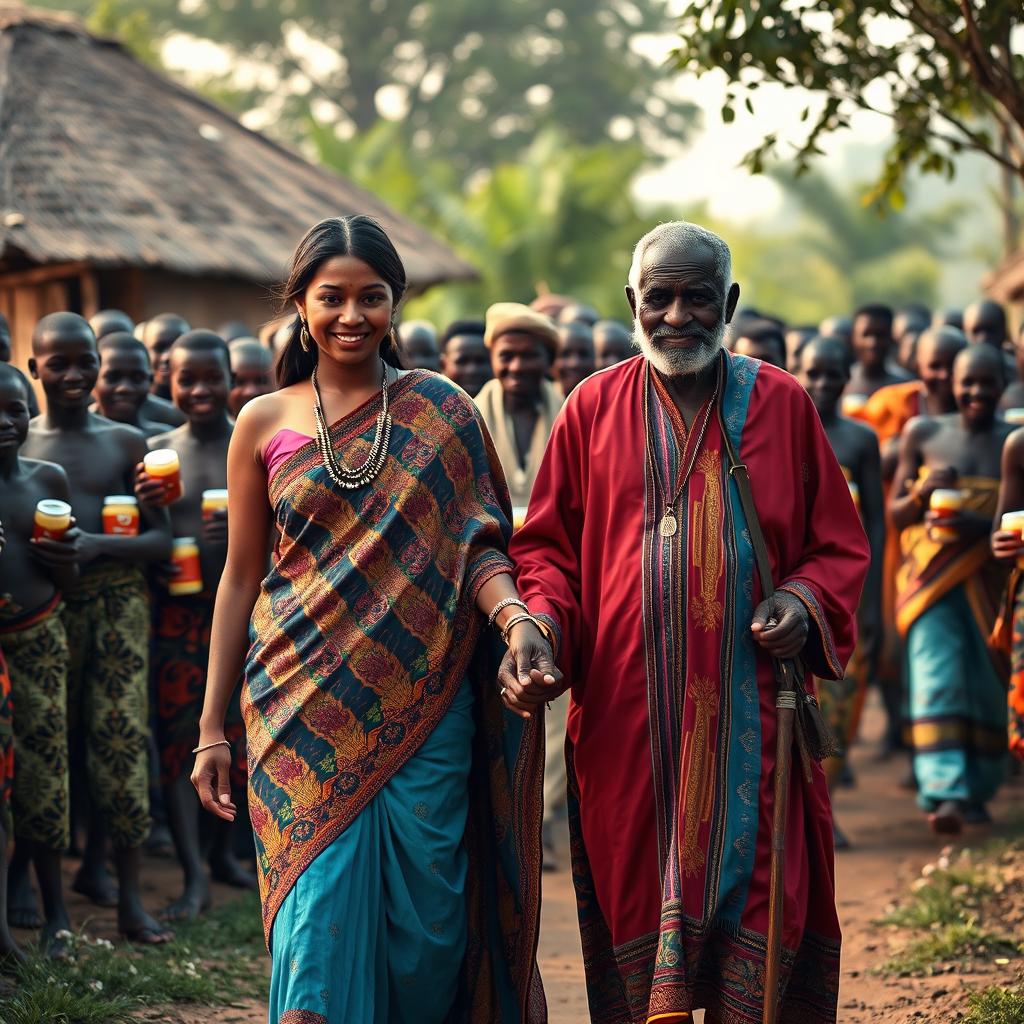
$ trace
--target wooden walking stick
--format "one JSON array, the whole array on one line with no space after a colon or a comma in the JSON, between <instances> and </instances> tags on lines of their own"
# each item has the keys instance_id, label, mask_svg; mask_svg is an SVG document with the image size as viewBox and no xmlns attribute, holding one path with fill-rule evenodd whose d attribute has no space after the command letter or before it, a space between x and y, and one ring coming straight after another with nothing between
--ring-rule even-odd
<instances>
[{"instance_id":1,"label":"wooden walking stick","mask_svg":"<svg viewBox=\"0 0 1024 1024\"><path fill-rule=\"evenodd\" d=\"M763 1000L763 1024L776 1024L780 984L784 895L784 860L795 722L798 693L798 683L792 662L785 662L772 658L778 686L776 704L776 751L772 839L770 866L769 912ZM775 592L768 553L753 500L746 466L737 459L719 408L719 413L723 443L729 463L729 473L735 482L746 522L761 585L762 599L772 601Z\"/></svg>"},{"instance_id":2,"label":"wooden walking stick","mask_svg":"<svg viewBox=\"0 0 1024 1024\"><path fill-rule=\"evenodd\" d=\"M797 695L794 689L779 687L776 702L776 756L774 782L774 798L770 868L769 913L764 985L763 1024L775 1024L777 1016L781 960L784 895L784 866L785 842L788 819L790 781L792 765L792 748Z\"/></svg>"}]
</instances>

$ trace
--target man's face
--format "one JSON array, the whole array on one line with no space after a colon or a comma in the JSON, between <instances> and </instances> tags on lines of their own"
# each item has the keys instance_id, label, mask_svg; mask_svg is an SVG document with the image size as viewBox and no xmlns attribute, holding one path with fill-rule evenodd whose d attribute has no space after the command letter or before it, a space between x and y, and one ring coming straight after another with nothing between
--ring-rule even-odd
<instances>
[{"instance_id":1,"label":"man's face","mask_svg":"<svg viewBox=\"0 0 1024 1024\"><path fill-rule=\"evenodd\" d=\"M228 406L232 416L237 416L240 410L252 399L272 392L274 388L271 372L271 362L269 352L265 356L245 353L237 355L232 353L233 382L229 395Z\"/></svg>"},{"instance_id":2,"label":"man's face","mask_svg":"<svg viewBox=\"0 0 1024 1024\"><path fill-rule=\"evenodd\" d=\"M168 356L169 351L174 342L183 332L174 324L151 323L147 328L145 342L150 358L154 380L153 390L163 395L169 393L170 366Z\"/></svg>"},{"instance_id":3,"label":"man's face","mask_svg":"<svg viewBox=\"0 0 1024 1024\"><path fill-rule=\"evenodd\" d=\"M952 388L954 397L964 419L968 426L985 427L994 421L998 401L1002 393L1004 385L998 355L987 358L979 358L979 354L969 350L958 357L954 365Z\"/></svg>"},{"instance_id":4,"label":"man's face","mask_svg":"<svg viewBox=\"0 0 1024 1024\"><path fill-rule=\"evenodd\" d=\"M556 377L560 383L564 397L568 396L579 384L596 370L594 346L592 332L583 325L573 324L559 329L558 354L554 364Z\"/></svg>"},{"instance_id":5,"label":"man's face","mask_svg":"<svg viewBox=\"0 0 1024 1024\"><path fill-rule=\"evenodd\" d=\"M820 416L830 416L835 412L844 388L849 379L849 372L843 360L836 354L826 351L819 351L813 343L809 343L801 353L797 378L807 392Z\"/></svg>"},{"instance_id":6,"label":"man's face","mask_svg":"<svg viewBox=\"0 0 1024 1024\"><path fill-rule=\"evenodd\" d=\"M650 244L644 254L636 292L629 288L627 294L634 312L634 343L657 370L667 376L695 374L709 366L722 347L726 327L738 298L738 287L729 288L718 280L712 251L700 245L683 245L676 239Z\"/></svg>"},{"instance_id":7,"label":"man's face","mask_svg":"<svg viewBox=\"0 0 1024 1024\"><path fill-rule=\"evenodd\" d=\"M855 357L866 370L880 370L884 367L892 345L892 333L889 321L884 317L863 314L855 319L853 329L852 344Z\"/></svg>"},{"instance_id":8,"label":"man's face","mask_svg":"<svg viewBox=\"0 0 1024 1024\"><path fill-rule=\"evenodd\" d=\"M223 353L215 352L183 350L179 348L170 353L170 377L172 397L174 402L191 423L202 424L216 420L225 413L231 383L229 367Z\"/></svg>"},{"instance_id":9,"label":"man's face","mask_svg":"<svg viewBox=\"0 0 1024 1024\"><path fill-rule=\"evenodd\" d=\"M406 366L410 368L415 368L438 371L440 367L440 357L436 339L432 334L423 329L416 328L402 334L400 339L402 352Z\"/></svg>"},{"instance_id":10,"label":"man's face","mask_svg":"<svg viewBox=\"0 0 1024 1024\"><path fill-rule=\"evenodd\" d=\"M932 332L926 332L919 338L917 354L917 371L929 394L933 396L943 405L948 407L952 400L953 364L962 346L956 346L945 342Z\"/></svg>"},{"instance_id":11,"label":"man's face","mask_svg":"<svg viewBox=\"0 0 1024 1024\"><path fill-rule=\"evenodd\" d=\"M1006 321L1001 309L994 303L985 302L968 308L964 315L964 332L971 344L986 343L1000 349L1006 340Z\"/></svg>"},{"instance_id":12,"label":"man's face","mask_svg":"<svg viewBox=\"0 0 1024 1024\"><path fill-rule=\"evenodd\" d=\"M550 365L550 359L547 346L543 339L522 331L512 331L499 335L491 344L491 364L494 377L498 379L506 396L528 401L540 400L541 386Z\"/></svg>"},{"instance_id":13,"label":"man's face","mask_svg":"<svg viewBox=\"0 0 1024 1024\"><path fill-rule=\"evenodd\" d=\"M594 330L595 363L599 370L623 361L634 355L631 338L628 331L621 325L616 323L611 326L603 326L599 323Z\"/></svg>"},{"instance_id":14,"label":"man's face","mask_svg":"<svg viewBox=\"0 0 1024 1024\"><path fill-rule=\"evenodd\" d=\"M48 405L69 410L76 410L87 407L99 374L100 360L92 333L85 327L83 331L55 331L44 335L34 343L34 353L29 369L40 382L46 395Z\"/></svg>"},{"instance_id":15,"label":"man's face","mask_svg":"<svg viewBox=\"0 0 1024 1024\"><path fill-rule=\"evenodd\" d=\"M25 388L10 372L0 375L0 455L9 456L18 450L24 442L29 428L30 416Z\"/></svg>"},{"instance_id":16,"label":"man's face","mask_svg":"<svg viewBox=\"0 0 1024 1024\"><path fill-rule=\"evenodd\" d=\"M736 353L760 360L784 369L782 347L776 342L765 339L755 339L742 336L737 339L733 349Z\"/></svg>"},{"instance_id":17,"label":"man's face","mask_svg":"<svg viewBox=\"0 0 1024 1024\"><path fill-rule=\"evenodd\" d=\"M148 394L152 381L152 376L146 356L140 351L108 349L103 353L99 375L94 390L100 411L108 418L125 423L135 423L140 409Z\"/></svg>"},{"instance_id":18,"label":"man's face","mask_svg":"<svg viewBox=\"0 0 1024 1024\"><path fill-rule=\"evenodd\" d=\"M485 345L483 335L465 334L452 336L448 341L441 359L441 371L451 380L466 391L471 397L475 397L492 376L490 353Z\"/></svg>"}]
</instances>

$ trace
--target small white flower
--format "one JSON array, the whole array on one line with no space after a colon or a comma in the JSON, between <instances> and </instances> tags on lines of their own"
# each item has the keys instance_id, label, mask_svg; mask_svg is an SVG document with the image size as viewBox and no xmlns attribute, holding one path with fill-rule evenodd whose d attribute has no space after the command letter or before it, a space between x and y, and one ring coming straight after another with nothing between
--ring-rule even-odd
<instances>
[{"instance_id":1,"label":"small white flower","mask_svg":"<svg viewBox=\"0 0 1024 1024\"><path fill-rule=\"evenodd\" d=\"M72 932L66 929L62 929L57 931L55 938L61 941L67 941L73 938Z\"/></svg>"},{"instance_id":2,"label":"small white flower","mask_svg":"<svg viewBox=\"0 0 1024 1024\"><path fill-rule=\"evenodd\" d=\"M88 987L94 992L98 992L102 991L103 987L102 981L98 980L93 980L88 983Z\"/></svg>"},{"instance_id":3,"label":"small white flower","mask_svg":"<svg viewBox=\"0 0 1024 1024\"><path fill-rule=\"evenodd\" d=\"M923 867L921 872L921 876L925 878L930 877L936 870L936 865L932 863L928 863Z\"/></svg>"},{"instance_id":4,"label":"small white flower","mask_svg":"<svg viewBox=\"0 0 1024 1024\"><path fill-rule=\"evenodd\" d=\"M138 974L138 970L134 964L129 963L127 968L129 973L134 976Z\"/></svg>"}]
</instances>

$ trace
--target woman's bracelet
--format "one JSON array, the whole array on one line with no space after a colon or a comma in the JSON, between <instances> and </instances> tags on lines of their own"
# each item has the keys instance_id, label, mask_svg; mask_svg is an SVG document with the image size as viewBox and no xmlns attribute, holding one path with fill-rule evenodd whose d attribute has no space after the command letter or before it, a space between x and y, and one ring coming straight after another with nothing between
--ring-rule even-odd
<instances>
[{"instance_id":1,"label":"woman's bracelet","mask_svg":"<svg viewBox=\"0 0 1024 1024\"><path fill-rule=\"evenodd\" d=\"M518 597L508 597L498 602L492 610L488 618L488 627L493 626L498 615L504 608L514 606L521 608L527 614L529 614L529 609L525 602Z\"/></svg>"},{"instance_id":2,"label":"woman's bracelet","mask_svg":"<svg viewBox=\"0 0 1024 1024\"><path fill-rule=\"evenodd\" d=\"M192 750L193 755L215 747L223 745L231 747L230 741L224 739L198 746Z\"/></svg>"}]
</instances>

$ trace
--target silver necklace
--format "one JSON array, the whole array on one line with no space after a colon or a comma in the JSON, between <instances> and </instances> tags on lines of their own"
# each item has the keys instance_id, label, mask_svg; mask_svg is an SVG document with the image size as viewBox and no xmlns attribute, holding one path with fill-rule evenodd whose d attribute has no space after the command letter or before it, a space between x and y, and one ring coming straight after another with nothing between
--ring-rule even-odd
<instances>
[{"instance_id":1,"label":"silver necklace","mask_svg":"<svg viewBox=\"0 0 1024 1024\"><path fill-rule=\"evenodd\" d=\"M366 459L360 467L351 468L337 460L331 441L329 428L323 412L316 367L311 378L315 398L314 409L318 445L323 463L333 482L341 489L354 490L364 486L376 478L386 461L392 426L392 419L388 411L388 390L387 367L382 360L382 408L377 417L374 438Z\"/></svg>"}]
</instances>

